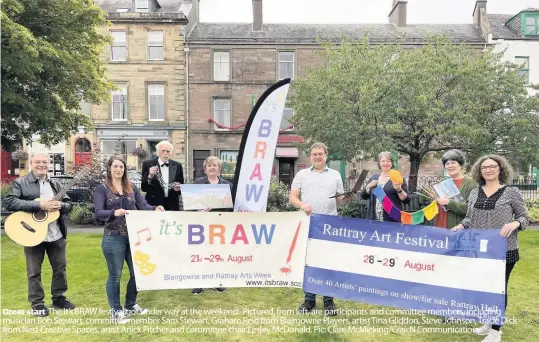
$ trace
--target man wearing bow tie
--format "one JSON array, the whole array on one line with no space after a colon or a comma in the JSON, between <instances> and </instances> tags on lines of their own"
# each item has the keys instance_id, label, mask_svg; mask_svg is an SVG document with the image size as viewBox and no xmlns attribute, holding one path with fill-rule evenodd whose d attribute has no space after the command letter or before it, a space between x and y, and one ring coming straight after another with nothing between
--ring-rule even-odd
<instances>
[{"instance_id":1,"label":"man wearing bow tie","mask_svg":"<svg viewBox=\"0 0 539 342\"><path fill-rule=\"evenodd\" d=\"M184 183L183 169L180 163L170 159L173 149L173 145L167 141L161 141L156 146L156 150L158 158L145 161L142 167L142 180L141 187L142 191L146 192L146 199L149 204L154 206L161 205L168 211L180 211L180 201L181 189L180 184Z\"/></svg>"}]
</instances>

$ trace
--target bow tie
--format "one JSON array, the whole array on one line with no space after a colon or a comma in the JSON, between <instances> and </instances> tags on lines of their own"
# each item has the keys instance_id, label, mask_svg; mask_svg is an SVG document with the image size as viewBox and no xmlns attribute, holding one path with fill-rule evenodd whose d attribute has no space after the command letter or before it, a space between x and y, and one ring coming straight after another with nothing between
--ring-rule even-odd
<instances>
[{"instance_id":1,"label":"bow tie","mask_svg":"<svg viewBox=\"0 0 539 342\"><path fill-rule=\"evenodd\" d=\"M161 167L166 167L164 166L169 167L169 163L165 163L161 164Z\"/></svg>"}]
</instances>

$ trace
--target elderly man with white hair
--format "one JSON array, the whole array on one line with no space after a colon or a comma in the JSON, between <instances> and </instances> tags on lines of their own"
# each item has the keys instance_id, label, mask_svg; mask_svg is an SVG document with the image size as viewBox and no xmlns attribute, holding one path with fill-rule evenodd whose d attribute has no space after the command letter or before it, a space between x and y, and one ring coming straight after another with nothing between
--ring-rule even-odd
<instances>
[{"instance_id":1,"label":"elderly man with white hair","mask_svg":"<svg viewBox=\"0 0 539 342\"><path fill-rule=\"evenodd\" d=\"M146 199L149 204L153 206L162 206L168 211L180 211L180 202L181 188L180 184L184 183L183 169L181 164L171 159L173 149L173 145L168 141L161 141L156 146L157 158L145 161L142 167L142 180L141 187L142 191L146 192Z\"/></svg>"}]
</instances>

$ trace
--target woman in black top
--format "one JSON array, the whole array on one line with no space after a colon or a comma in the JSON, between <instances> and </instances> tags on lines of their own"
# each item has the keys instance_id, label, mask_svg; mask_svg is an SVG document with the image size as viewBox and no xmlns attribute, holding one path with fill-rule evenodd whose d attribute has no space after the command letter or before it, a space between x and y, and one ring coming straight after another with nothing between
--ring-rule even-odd
<instances>
[{"instance_id":1,"label":"woman in black top","mask_svg":"<svg viewBox=\"0 0 539 342\"><path fill-rule=\"evenodd\" d=\"M512 167L506 159L497 155L487 155L478 159L473 168L472 174L479 187L471 191L468 201L467 213L463 221L451 230L456 231L469 228L480 229L500 229L500 235L507 238L507 243L505 269L505 304L507 308L507 286L511 272L519 259L519 253L518 232L526 228L529 222L527 209L521 193L517 188L508 186L512 179ZM500 325L485 324L479 328L473 330L476 335L486 335L485 342L494 342L501 341Z\"/></svg>"},{"instance_id":2,"label":"woman in black top","mask_svg":"<svg viewBox=\"0 0 539 342\"><path fill-rule=\"evenodd\" d=\"M403 179L403 184L394 184L389 178L389 173L394 167L391 154L390 152L381 152L378 157L378 165L382 173L373 175L369 180L368 183L361 193L361 198L368 200L367 211L367 219L391 222L401 222L393 220L384 210L382 203L373 193L372 190L379 185L382 187L386 195L396 207L402 210L404 204L409 203L407 183Z\"/></svg>"},{"instance_id":3,"label":"woman in black top","mask_svg":"<svg viewBox=\"0 0 539 342\"><path fill-rule=\"evenodd\" d=\"M206 176L198 178L194 181L194 184L227 184L232 187L231 183L221 178L220 175L222 163L220 159L214 156L210 156L204 161L203 166L204 172ZM192 290L192 295L197 295L202 292L202 288L196 288ZM214 288L220 293L224 292L227 288ZM202 211L208 211L212 210L212 208L208 208ZM232 211L230 210L224 209L218 211Z\"/></svg>"}]
</instances>

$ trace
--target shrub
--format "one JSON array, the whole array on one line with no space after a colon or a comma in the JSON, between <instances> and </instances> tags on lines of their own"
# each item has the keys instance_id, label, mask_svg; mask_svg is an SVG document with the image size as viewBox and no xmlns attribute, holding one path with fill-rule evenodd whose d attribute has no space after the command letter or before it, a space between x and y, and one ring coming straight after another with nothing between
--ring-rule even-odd
<instances>
[{"instance_id":1,"label":"shrub","mask_svg":"<svg viewBox=\"0 0 539 342\"><path fill-rule=\"evenodd\" d=\"M267 212L281 212L296 211L296 208L289 204L289 190L286 184L279 182L276 177L272 177L268 196L267 207Z\"/></svg>"},{"instance_id":2,"label":"shrub","mask_svg":"<svg viewBox=\"0 0 539 342\"><path fill-rule=\"evenodd\" d=\"M6 181L2 181L0 184L0 195L2 199L10 193L10 183Z\"/></svg>"},{"instance_id":3,"label":"shrub","mask_svg":"<svg viewBox=\"0 0 539 342\"><path fill-rule=\"evenodd\" d=\"M535 223L535 224L539 223L539 208L530 208L528 214L530 223Z\"/></svg>"},{"instance_id":4,"label":"shrub","mask_svg":"<svg viewBox=\"0 0 539 342\"><path fill-rule=\"evenodd\" d=\"M539 223L539 199L527 199L525 202L528 210L528 214L530 223Z\"/></svg>"},{"instance_id":5,"label":"shrub","mask_svg":"<svg viewBox=\"0 0 539 342\"><path fill-rule=\"evenodd\" d=\"M69 217L71 222L75 224L91 224L95 222L95 218L94 215L88 206L89 205L83 204L74 204Z\"/></svg>"},{"instance_id":6,"label":"shrub","mask_svg":"<svg viewBox=\"0 0 539 342\"><path fill-rule=\"evenodd\" d=\"M338 207L338 215L340 216L354 218L365 218L366 216L366 201L361 201L357 199L355 199L344 205Z\"/></svg>"}]
</instances>

